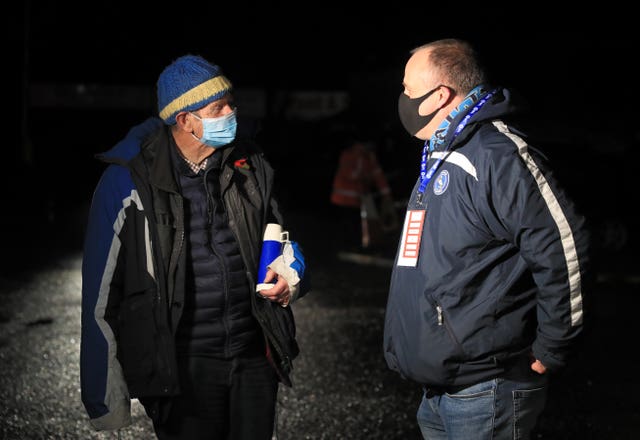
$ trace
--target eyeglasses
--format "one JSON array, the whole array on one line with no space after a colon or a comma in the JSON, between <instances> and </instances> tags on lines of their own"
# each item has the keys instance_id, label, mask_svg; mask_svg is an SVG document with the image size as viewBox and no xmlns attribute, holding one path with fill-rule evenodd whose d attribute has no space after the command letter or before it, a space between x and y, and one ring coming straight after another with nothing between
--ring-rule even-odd
<instances>
[{"instance_id":1,"label":"eyeglasses","mask_svg":"<svg viewBox=\"0 0 640 440\"><path fill-rule=\"evenodd\" d=\"M217 100L198 110L199 114L195 112L188 112L200 119L203 118L213 118L223 116L229 112L222 114L227 106L231 111L235 111L236 109L235 103L231 99L223 98L218 100Z\"/></svg>"}]
</instances>

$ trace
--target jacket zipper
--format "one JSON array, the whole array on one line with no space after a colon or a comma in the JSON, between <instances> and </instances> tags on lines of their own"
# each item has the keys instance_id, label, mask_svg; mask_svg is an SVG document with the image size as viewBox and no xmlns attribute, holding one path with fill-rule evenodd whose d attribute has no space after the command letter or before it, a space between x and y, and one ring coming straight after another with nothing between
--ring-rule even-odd
<instances>
[{"instance_id":1,"label":"jacket zipper","mask_svg":"<svg viewBox=\"0 0 640 440\"><path fill-rule=\"evenodd\" d=\"M463 349L450 326L447 320L445 320L444 313L442 306L436 301L435 303L435 307L437 314L437 320L438 326L444 326L450 338L454 343L460 352L460 353L464 353Z\"/></svg>"},{"instance_id":2,"label":"jacket zipper","mask_svg":"<svg viewBox=\"0 0 640 440\"><path fill-rule=\"evenodd\" d=\"M215 214L218 206L218 202L224 203L221 199L218 201L214 201L213 195L209 192L208 179L208 174L210 169L205 171L204 178L205 191L207 195L208 230L209 246L214 254L218 259L222 268L222 276L225 302L222 321L224 326L226 336L225 341L225 349L224 347L225 356L228 356L229 352L230 336L230 329L228 320L229 302L229 289L227 275L227 266L226 268L224 257L219 254L214 243L213 231L214 231Z\"/></svg>"}]
</instances>

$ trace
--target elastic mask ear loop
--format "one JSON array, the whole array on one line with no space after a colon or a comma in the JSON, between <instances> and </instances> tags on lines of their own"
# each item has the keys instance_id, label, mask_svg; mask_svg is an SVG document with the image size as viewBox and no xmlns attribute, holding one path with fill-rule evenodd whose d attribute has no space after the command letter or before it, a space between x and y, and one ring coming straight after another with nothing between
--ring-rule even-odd
<instances>
[{"instance_id":1,"label":"elastic mask ear loop","mask_svg":"<svg viewBox=\"0 0 640 440\"><path fill-rule=\"evenodd\" d=\"M188 113L193 116L200 121L203 119L194 113L190 111ZM199 139L195 134L193 129L192 131L190 134L191 134L193 138L199 141L200 141L200 137ZM203 128L204 130L204 127Z\"/></svg>"}]
</instances>

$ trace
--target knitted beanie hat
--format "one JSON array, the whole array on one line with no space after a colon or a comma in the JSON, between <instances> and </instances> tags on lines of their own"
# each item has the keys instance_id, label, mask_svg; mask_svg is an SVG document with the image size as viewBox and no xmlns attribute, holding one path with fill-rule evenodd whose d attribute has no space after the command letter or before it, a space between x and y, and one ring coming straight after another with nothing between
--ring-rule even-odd
<instances>
[{"instance_id":1,"label":"knitted beanie hat","mask_svg":"<svg viewBox=\"0 0 640 440\"><path fill-rule=\"evenodd\" d=\"M157 96L159 116L166 124L171 125L176 123L175 116L182 111L194 111L215 100L219 99L232 88L230 81L224 76L218 66L210 63L200 56L194 55L186 55L176 59L162 71L157 82Z\"/></svg>"}]
</instances>

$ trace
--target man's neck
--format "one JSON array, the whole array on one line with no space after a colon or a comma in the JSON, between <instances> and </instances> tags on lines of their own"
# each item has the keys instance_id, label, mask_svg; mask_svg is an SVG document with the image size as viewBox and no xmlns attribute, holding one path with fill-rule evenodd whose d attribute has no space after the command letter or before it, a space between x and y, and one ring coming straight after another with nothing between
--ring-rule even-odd
<instances>
[{"instance_id":1,"label":"man's neck","mask_svg":"<svg viewBox=\"0 0 640 440\"><path fill-rule=\"evenodd\" d=\"M216 148L211 147L202 143L189 133L176 130L171 130L180 155L188 161L197 165L213 154L216 150Z\"/></svg>"}]
</instances>

